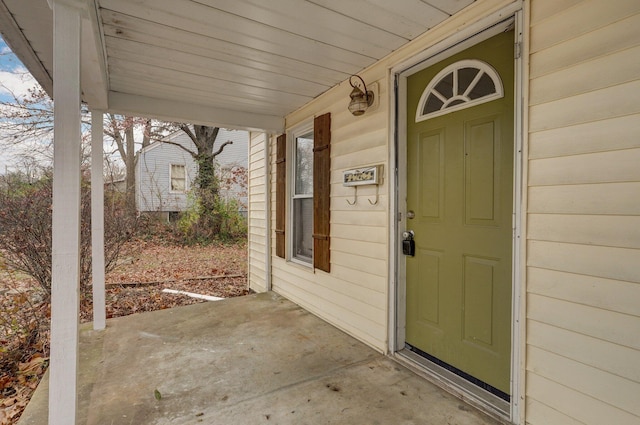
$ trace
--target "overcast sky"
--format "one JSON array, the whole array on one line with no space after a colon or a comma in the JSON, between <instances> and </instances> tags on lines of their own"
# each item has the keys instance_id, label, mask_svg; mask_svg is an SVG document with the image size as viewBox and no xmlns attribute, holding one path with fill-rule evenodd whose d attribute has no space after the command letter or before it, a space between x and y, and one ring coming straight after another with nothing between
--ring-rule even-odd
<instances>
[{"instance_id":1,"label":"overcast sky","mask_svg":"<svg viewBox=\"0 0 640 425\"><path fill-rule=\"evenodd\" d=\"M33 87L37 84L33 78L28 72L24 66L11 51L2 38L0 36L0 102L12 101L14 95L21 98L27 94L29 88ZM11 168L11 156L14 152L9 151L4 148L0 150L0 174L3 174L6 170Z\"/></svg>"},{"instance_id":2,"label":"overcast sky","mask_svg":"<svg viewBox=\"0 0 640 425\"><path fill-rule=\"evenodd\" d=\"M0 36L0 101L12 100L11 91L20 98L26 94L28 89L33 87L36 83L25 67L11 51L2 38Z\"/></svg>"}]
</instances>

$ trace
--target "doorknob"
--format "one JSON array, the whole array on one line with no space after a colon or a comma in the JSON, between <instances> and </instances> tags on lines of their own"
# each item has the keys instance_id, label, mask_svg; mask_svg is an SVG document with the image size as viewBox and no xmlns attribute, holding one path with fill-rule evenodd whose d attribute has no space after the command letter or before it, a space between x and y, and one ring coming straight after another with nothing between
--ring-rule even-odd
<instances>
[{"instance_id":1,"label":"doorknob","mask_svg":"<svg viewBox=\"0 0 640 425\"><path fill-rule=\"evenodd\" d=\"M408 210L406 214L407 215L407 219L414 219L415 217L415 212L412 210Z\"/></svg>"}]
</instances>

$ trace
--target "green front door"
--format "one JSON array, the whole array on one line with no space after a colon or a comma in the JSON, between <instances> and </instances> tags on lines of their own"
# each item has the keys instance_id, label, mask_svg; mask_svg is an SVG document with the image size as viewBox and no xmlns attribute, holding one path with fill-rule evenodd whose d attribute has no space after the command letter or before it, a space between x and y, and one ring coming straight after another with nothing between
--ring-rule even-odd
<instances>
[{"instance_id":1,"label":"green front door","mask_svg":"<svg viewBox=\"0 0 640 425\"><path fill-rule=\"evenodd\" d=\"M506 396L510 393L513 181L513 111L514 39L512 31L491 38L409 77L407 84L407 228L415 231L415 257L406 256L406 341L410 346L472 378L497 389Z\"/></svg>"}]
</instances>

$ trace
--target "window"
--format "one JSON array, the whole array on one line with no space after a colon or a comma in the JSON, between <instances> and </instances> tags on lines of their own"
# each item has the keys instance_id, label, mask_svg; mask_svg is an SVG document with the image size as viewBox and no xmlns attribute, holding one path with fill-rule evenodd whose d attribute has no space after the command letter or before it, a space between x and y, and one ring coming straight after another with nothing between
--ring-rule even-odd
<instances>
[{"instance_id":1,"label":"window","mask_svg":"<svg viewBox=\"0 0 640 425\"><path fill-rule=\"evenodd\" d=\"M276 164L276 215L275 220L276 256L290 260L312 264L314 268L330 272L330 113L315 118L312 126L299 127L290 132L288 140L286 134L277 137ZM290 248L287 256L286 243Z\"/></svg>"},{"instance_id":2,"label":"window","mask_svg":"<svg viewBox=\"0 0 640 425\"><path fill-rule=\"evenodd\" d=\"M425 89L420 99L416 113L416 122L473 106L503 97L503 87L499 76L493 67L486 63L478 60L462 60L446 67L433 78Z\"/></svg>"},{"instance_id":3,"label":"window","mask_svg":"<svg viewBox=\"0 0 640 425\"><path fill-rule=\"evenodd\" d=\"M186 191L186 170L184 165L172 164L170 166L170 190L173 192L182 192Z\"/></svg>"},{"instance_id":4,"label":"window","mask_svg":"<svg viewBox=\"0 0 640 425\"><path fill-rule=\"evenodd\" d=\"M308 263L312 263L313 253L313 241L312 237L313 231L313 146L314 140L312 130L299 135L293 134L293 145L292 149L293 165L291 180L293 190L291 194L292 204L291 224L292 228L292 258Z\"/></svg>"}]
</instances>

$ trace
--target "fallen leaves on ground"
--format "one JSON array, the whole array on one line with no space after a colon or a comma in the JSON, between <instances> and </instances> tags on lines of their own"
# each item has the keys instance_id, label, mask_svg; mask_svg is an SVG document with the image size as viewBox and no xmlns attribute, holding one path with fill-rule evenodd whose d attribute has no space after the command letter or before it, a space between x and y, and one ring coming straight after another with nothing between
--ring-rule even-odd
<instances>
[{"instance_id":1,"label":"fallen leaves on ground","mask_svg":"<svg viewBox=\"0 0 640 425\"><path fill-rule=\"evenodd\" d=\"M226 244L212 244L204 246L178 246L157 240L134 239L125 246L117 266L106 277L106 312L108 318L198 303L206 301L179 294L169 294L161 291L165 288L218 297L227 298L247 294L247 252L246 243ZM48 321L43 319L50 317L50 306L42 301L43 296L35 282L27 276L5 270L0 270L0 326L0 363L0 425L11 425L17 422L48 365ZM86 293L81 302L81 321L86 322L92 319L91 295Z\"/></svg>"},{"instance_id":2,"label":"fallen leaves on ground","mask_svg":"<svg viewBox=\"0 0 640 425\"><path fill-rule=\"evenodd\" d=\"M248 291L246 275L247 271L247 249L245 243L227 244L212 244L204 246L178 246L137 239L127 244L118 265L106 278L106 292L107 318L117 317L140 312L157 310L203 302L202 300L179 294L169 294L161 291L165 288L224 298L246 295ZM81 312L82 321L91 320L92 306L88 305Z\"/></svg>"},{"instance_id":3,"label":"fallen leaves on ground","mask_svg":"<svg viewBox=\"0 0 640 425\"><path fill-rule=\"evenodd\" d=\"M48 365L48 358L43 357L42 353L34 353L27 361L19 363L16 371L12 374L0 372L0 424L12 424L16 423L29 401Z\"/></svg>"}]
</instances>

